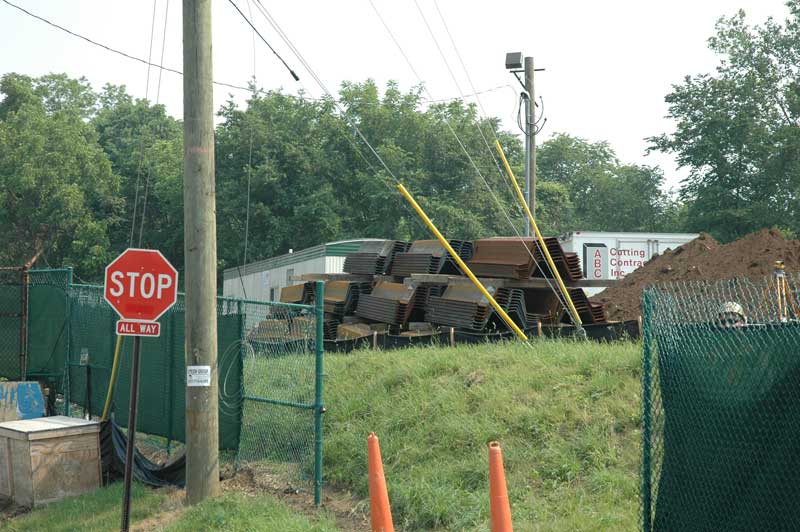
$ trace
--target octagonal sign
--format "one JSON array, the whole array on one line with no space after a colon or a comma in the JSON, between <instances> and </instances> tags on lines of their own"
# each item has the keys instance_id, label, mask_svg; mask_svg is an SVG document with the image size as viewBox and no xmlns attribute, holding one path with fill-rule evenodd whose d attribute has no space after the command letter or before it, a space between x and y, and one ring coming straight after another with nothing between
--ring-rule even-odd
<instances>
[{"instance_id":1,"label":"octagonal sign","mask_svg":"<svg viewBox=\"0 0 800 532\"><path fill-rule=\"evenodd\" d=\"M160 327L155 321L175 303L177 296L178 272L158 250L128 248L107 266L105 272L104 297L121 318L117 325L117 334L128 335L158 336Z\"/></svg>"}]
</instances>

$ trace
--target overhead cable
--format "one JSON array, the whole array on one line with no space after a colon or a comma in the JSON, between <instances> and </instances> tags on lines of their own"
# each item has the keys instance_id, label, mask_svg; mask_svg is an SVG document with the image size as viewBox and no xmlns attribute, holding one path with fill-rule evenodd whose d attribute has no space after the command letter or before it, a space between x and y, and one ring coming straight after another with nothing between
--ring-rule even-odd
<instances>
[{"instance_id":1,"label":"overhead cable","mask_svg":"<svg viewBox=\"0 0 800 532\"><path fill-rule=\"evenodd\" d=\"M236 4L233 0L229 0L229 2L237 11L240 15L247 23L258 36L281 62L289 72L292 76L295 81L300 81L297 75L289 66L286 62L269 43L263 36L256 28L251 21L241 10Z\"/></svg>"},{"instance_id":2,"label":"overhead cable","mask_svg":"<svg viewBox=\"0 0 800 532\"><path fill-rule=\"evenodd\" d=\"M89 43L126 58L150 66L157 67L165 71L180 75L184 75L182 71L176 69L153 63L147 60L137 57L94 40L70 30L51 21L33 13L7 0L0 0L4 3L22 12L31 17L41 21L59 30ZM214 84L231 88L250 92L251 88L225 82L217 81L213 81Z\"/></svg>"}]
</instances>

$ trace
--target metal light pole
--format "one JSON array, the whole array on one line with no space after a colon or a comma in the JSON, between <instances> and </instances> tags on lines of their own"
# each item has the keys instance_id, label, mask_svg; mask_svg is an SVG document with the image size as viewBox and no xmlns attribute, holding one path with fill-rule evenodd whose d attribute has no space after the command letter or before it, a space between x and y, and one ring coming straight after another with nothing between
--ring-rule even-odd
<instances>
[{"instance_id":1,"label":"metal light pole","mask_svg":"<svg viewBox=\"0 0 800 532\"><path fill-rule=\"evenodd\" d=\"M527 201L534 220L536 216L536 147L535 102L534 79L534 61L532 57L524 57L525 88L528 95L526 102L526 147L526 181ZM530 226L527 233L530 237Z\"/></svg>"},{"instance_id":2,"label":"metal light pole","mask_svg":"<svg viewBox=\"0 0 800 532\"><path fill-rule=\"evenodd\" d=\"M523 130L525 137L525 178L524 197L534 218L536 214L536 125L534 73L543 69L534 69L534 61L532 57L524 57L521 52L506 53L506 68L513 73L522 86L524 91L521 96L524 100L525 116L525 122ZM525 226L525 236L532 236L532 228L526 217ZM518 76L524 73L524 81Z\"/></svg>"}]
</instances>

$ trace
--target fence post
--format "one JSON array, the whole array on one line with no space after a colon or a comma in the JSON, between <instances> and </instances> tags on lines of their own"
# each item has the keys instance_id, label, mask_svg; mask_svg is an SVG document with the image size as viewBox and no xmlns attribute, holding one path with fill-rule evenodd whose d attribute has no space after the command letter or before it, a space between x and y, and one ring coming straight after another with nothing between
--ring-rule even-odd
<instances>
[{"instance_id":1,"label":"fence post","mask_svg":"<svg viewBox=\"0 0 800 532\"><path fill-rule=\"evenodd\" d=\"M321 502L322 480L322 415L324 411L323 400L323 384L324 322L324 281L316 281L315 310L316 327L315 350L315 397L314 410L315 424L314 429L315 433L314 442L314 505L319 506Z\"/></svg>"},{"instance_id":2,"label":"fence post","mask_svg":"<svg viewBox=\"0 0 800 532\"><path fill-rule=\"evenodd\" d=\"M171 454L171 443L174 438L174 426L173 422L175 413L175 402L172 397L173 393L173 381L176 377L177 371L175 371L176 361L176 351L178 352L181 359L185 359L185 354L182 348L176 349L175 345L176 313L174 309L170 309L167 314L169 321L169 351L171 355L168 362L169 366L169 377L166 381L167 389L166 398L169 403L168 434L168 439L166 447L168 459Z\"/></svg>"},{"instance_id":3,"label":"fence post","mask_svg":"<svg viewBox=\"0 0 800 532\"><path fill-rule=\"evenodd\" d=\"M25 382L27 375L28 351L28 336L29 314L29 271L27 266L23 266L20 273L21 287L21 299L20 303L21 307L20 312L21 317L20 324L20 336L19 340L20 346L20 380Z\"/></svg>"},{"instance_id":4,"label":"fence post","mask_svg":"<svg viewBox=\"0 0 800 532\"><path fill-rule=\"evenodd\" d=\"M234 469L238 471L240 464L240 458L241 442L243 426L243 414L246 390L244 390L244 362L247 355L246 336L246 319L244 309L244 301L238 299L237 304L237 312L239 319L239 324L240 330L239 334L240 344L238 368L240 382L238 416L238 427L237 450L234 462Z\"/></svg>"},{"instance_id":5,"label":"fence post","mask_svg":"<svg viewBox=\"0 0 800 532\"><path fill-rule=\"evenodd\" d=\"M652 492L651 454L652 406L651 402L652 386L651 380L652 376L651 357L652 311L649 295L646 290L643 296L644 324L643 333L642 393L642 417L643 421L642 440L642 467L641 476L642 518L642 532L648 532L652 531L652 502L651 498Z\"/></svg>"},{"instance_id":6,"label":"fence post","mask_svg":"<svg viewBox=\"0 0 800 532\"><path fill-rule=\"evenodd\" d=\"M66 352L64 368L65 373L64 378L64 388L63 393L65 405L65 416L69 417L71 413L70 382L70 365L71 343L72 339L71 335L72 317L72 295L73 273L72 267L67 267L67 284L65 292L66 296L67 331L66 348Z\"/></svg>"}]
</instances>

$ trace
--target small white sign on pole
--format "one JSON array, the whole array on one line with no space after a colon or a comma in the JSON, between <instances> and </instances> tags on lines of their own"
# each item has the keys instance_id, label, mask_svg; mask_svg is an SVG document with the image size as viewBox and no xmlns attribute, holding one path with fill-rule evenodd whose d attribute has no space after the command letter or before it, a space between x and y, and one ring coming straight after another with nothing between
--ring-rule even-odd
<instances>
[{"instance_id":1,"label":"small white sign on pole","mask_svg":"<svg viewBox=\"0 0 800 532\"><path fill-rule=\"evenodd\" d=\"M211 367L207 365L200 366L187 366L186 384L190 387L207 387L211 385Z\"/></svg>"}]
</instances>

